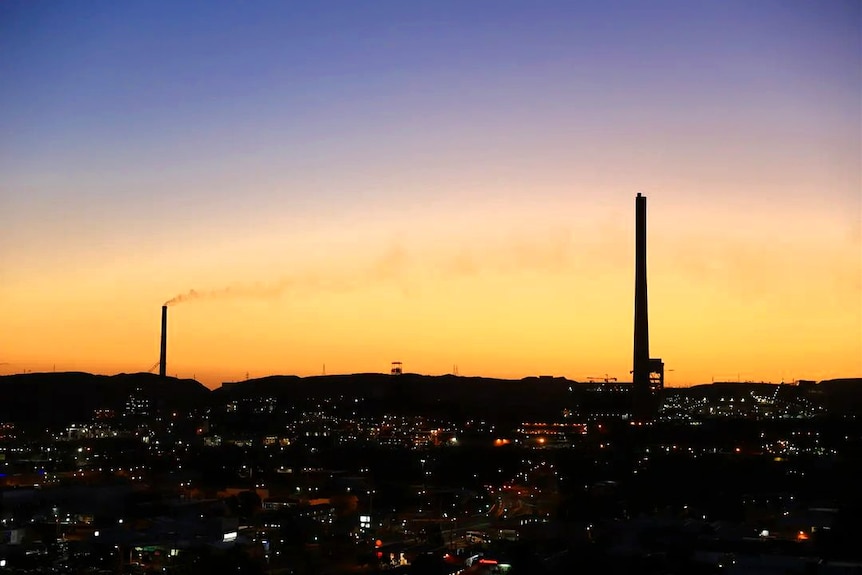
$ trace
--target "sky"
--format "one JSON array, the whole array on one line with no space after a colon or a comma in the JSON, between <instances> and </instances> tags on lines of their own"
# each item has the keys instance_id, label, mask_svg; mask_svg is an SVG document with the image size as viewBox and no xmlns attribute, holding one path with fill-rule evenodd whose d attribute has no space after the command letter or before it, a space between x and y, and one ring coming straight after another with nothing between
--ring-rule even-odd
<instances>
[{"instance_id":1,"label":"sky","mask_svg":"<svg viewBox=\"0 0 862 575\"><path fill-rule=\"evenodd\" d=\"M158 361L160 305L181 296L169 309L168 374L196 378L207 386L270 374L385 372L398 359L408 372L518 378L533 375L630 378L633 322L634 196L647 195L651 355L664 358L671 387L725 380L778 381L862 376L862 5L857 1L545 1L91 2L6 0L0 11L0 374L39 371L139 372Z\"/></svg>"}]
</instances>

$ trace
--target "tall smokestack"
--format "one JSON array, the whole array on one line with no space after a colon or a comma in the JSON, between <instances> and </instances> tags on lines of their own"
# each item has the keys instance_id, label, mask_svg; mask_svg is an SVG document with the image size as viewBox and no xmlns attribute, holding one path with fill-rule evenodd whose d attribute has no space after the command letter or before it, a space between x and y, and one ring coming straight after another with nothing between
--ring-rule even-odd
<instances>
[{"instance_id":1,"label":"tall smokestack","mask_svg":"<svg viewBox=\"0 0 862 575\"><path fill-rule=\"evenodd\" d=\"M635 273L634 330L633 363L633 380L636 415L643 417L647 414L650 392L650 364L647 286L647 224L646 197L638 193L636 199Z\"/></svg>"},{"instance_id":2,"label":"tall smokestack","mask_svg":"<svg viewBox=\"0 0 862 575\"><path fill-rule=\"evenodd\" d=\"M159 375L164 378L166 375L166 359L167 337L167 314L168 306L163 304L161 312L161 337L160 352Z\"/></svg>"}]
</instances>

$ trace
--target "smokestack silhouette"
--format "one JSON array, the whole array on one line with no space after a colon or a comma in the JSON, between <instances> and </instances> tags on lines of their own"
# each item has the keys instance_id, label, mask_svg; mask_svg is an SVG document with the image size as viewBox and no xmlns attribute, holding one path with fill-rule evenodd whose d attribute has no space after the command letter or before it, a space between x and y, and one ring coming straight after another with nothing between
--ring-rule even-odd
<instances>
[{"instance_id":1,"label":"smokestack silhouette","mask_svg":"<svg viewBox=\"0 0 862 575\"><path fill-rule=\"evenodd\" d=\"M161 335L160 352L159 375L164 378L166 375L166 359L167 337L167 316L168 306L163 304L161 311Z\"/></svg>"},{"instance_id":2,"label":"smokestack silhouette","mask_svg":"<svg viewBox=\"0 0 862 575\"><path fill-rule=\"evenodd\" d=\"M635 267L634 335L633 358L633 378L635 405L635 414L641 418L648 416L650 393L650 363L647 286L647 224L646 197L638 193L636 199Z\"/></svg>"}]
</instances>

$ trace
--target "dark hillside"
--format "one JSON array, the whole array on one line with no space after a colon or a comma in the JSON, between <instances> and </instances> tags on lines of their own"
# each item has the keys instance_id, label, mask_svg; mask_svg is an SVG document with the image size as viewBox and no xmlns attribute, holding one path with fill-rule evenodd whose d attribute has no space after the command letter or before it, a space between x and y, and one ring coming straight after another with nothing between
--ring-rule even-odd
<instances>
[{"instance_id":1,"label":"dark hillside","mask_svg":"<svg viewBox=\"0 0 862 575\"><path fill-rule=\"evenodd\" d=\"M91 420L94 409L112 409L121 412L129 396L134 395L151 400L153 407L182 408L205 404L210 391L197 381L171 378L163 379L156 375L144 373L107 376L76 372L20 374L0 377L0 421L13 422L24 428L39 428Z\"/></svg>"}]
</instances>

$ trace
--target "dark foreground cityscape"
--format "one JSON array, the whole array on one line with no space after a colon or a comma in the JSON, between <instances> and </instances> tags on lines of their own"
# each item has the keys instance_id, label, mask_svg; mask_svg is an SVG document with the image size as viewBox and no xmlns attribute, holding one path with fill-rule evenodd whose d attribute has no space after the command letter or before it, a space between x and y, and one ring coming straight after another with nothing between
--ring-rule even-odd
<instances>
[{"instance_id":1,"label":"dark foreground cityscape","mask_svg":"<svg viewBox=\"0 0 862 575\"><path fill-rule=\"evenodd\" d=\"M147 374L108 376L58 372L0 378L0 561L4 573L740 573L854 573L862 569L860 480L862 381L850 380L786 384L725 383L666 390L652 422L631 418L631 385L606 382L579 383L549 376L510 381L461 377L377 374L304 378L274 377L229 384L211 392L198 383Z\"/></svg>"}]
</instances>

